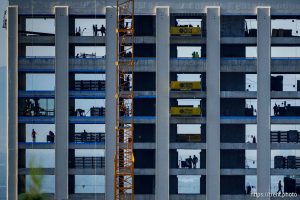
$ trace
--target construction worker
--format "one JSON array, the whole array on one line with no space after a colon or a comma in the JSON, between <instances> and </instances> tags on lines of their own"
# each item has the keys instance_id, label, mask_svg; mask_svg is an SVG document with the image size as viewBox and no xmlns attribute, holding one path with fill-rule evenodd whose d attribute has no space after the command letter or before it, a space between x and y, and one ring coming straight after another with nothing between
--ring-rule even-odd
<instances>
[{"instance_id":1,"label":"construction worker","mask_svg":"<svg viewBox=\"0 0 300 200\"><path fill-rule=\"evenodd\" d=\"M194 155L192 159L193 167L194 168L196 168L196 165L198 161L198 158Z\"/></svg>"},{"instance_id":2,"label":"construction worker","mask_svg":"<svg viewBox=\"0 0 300 200\"><path fill-rule=\"evenodd\" d=\"M280 193L281 196L283 194L282 187L281 180L279 180L278 185L278 189L277 193L281 192Z\"/></svg>"},{"instance_id":3,"label":"construction worker","mask_svg":"<svg viewBox=\"0 0 300 200\"><path fill-rule=\"evenodd\" d=\"M246 194L249 195L251 194L251 190L252 190L251 186L248 182L246 189Z\"/></svg>"},{"instance_id":4,"label":"construction worker","mask_svg":"<svg viewBox=\"0 0 300 200\"><path fill-rule=\"evenodd\" d=\"M196 58L196 53L195 50L192 54L192 58Z\"/></svg>"},{"instance_id":5,"label":"construction worker","mask_svg":"<svg viewBox=\"0 0 300 200\"><path fill-rule=\"evenodd\" d=\"M273 108L275 117L276 116L280 115L279 114L279 111L278 106L275 102L275 104Z\"/></svg>"},{"instance_id":6,"label":"construction worker","mask_svg":"<svg viewBox=\"0 0 300 200\"><path fill-rule=\"evenodd\" d=\"M96 31L97 33L96 28L96 27L93 23L93 36L97 36Z\"/></svg>"},{"instance_id":7,"label":"construction worker","mask_svg":"<svg viewBox=\"0 0 300 200\"><path fill-rule=\"evenodd\" d=\"M192 160L193 160L191 156L190 155L188 159L186 159L186 160L188 164L188 168L192 168Z\"/></svg>"},{"instance_id":8,"label":"construction worker","mask_svg":"<svg viewBox=\"0 0 300 200\"><path fill-rule=\"evenodd\" d=\"M32 140L35 144L36 140L36 136L37 134L35 130L33 128L32 130Z\"/></svg>"},{"instance_id":9,"label":"construction worker","mask_svg":"<svg viewBox=\"0 0 300 200\"><path fill-rule=\"evenodd\" d=\"M253 142L251 143L256 143L256 138L257 137L253 136Z\"/></svg>"},{"instance_id":10,"label":"construction worker","mask_svg":"<svg viewBox=\"0 0 300 200\"><path fill-rule=\"evenodd\" d=\"M50 142L54 143L55 135L53 131L52 133L51 129L49 132Z\"/></svg>"},{"instance_id":11,"label":"construction worker","mask_svg":"<svg viewBox=\"0 0 300 200\"><path fill-rule=\"evenodd\" d=\"M34 116L40 116L40 109L39 100L41 99L37 98L32 99L34 100Z\"/></svg>"},{"instance_id":12,"label":"construction worker","mask_svg":"<svg viewBox=\"0 0 300 200\"><path fill-rule=\"evenodd\" d=\"M86 112L82 109L81 110L80 108L76 109L75 113L76 111L76 116L84 116L84 112Z\"/></svg>"},{"instance_id":13,"label":"construction worker","mask_svg":"<svg viewBox=\"0 0 300 200\"><path fill-rule=\"evenodd\" d=\"M101 36L104 36L106 31L105 27L104 27L102 23L100 30L101 34Z\"/></svg>"}]
</instances>

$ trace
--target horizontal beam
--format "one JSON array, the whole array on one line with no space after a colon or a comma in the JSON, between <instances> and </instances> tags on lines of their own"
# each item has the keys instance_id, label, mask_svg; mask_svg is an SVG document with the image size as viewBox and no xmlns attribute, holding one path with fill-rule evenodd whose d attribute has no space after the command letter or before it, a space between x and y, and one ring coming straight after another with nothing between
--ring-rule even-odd
<instances>
[{"instance_id":1,"label":"horizontal beam","mask_svg":"<svg viewBox=\"0 0 300 200\"><path fill-rule=\"evenodd\" d=\"M135 3L135 14L140 15L155 15L155 8L158 6L166 6L170 7L170 13L186 13L201 14L206 13L206 6L221 6L221 15L249 15L253 16L256 15L256 6L272 6L272 15L300 15L300 4L298 0L279 0L275 1L271 0L260 0L250 1L245 4L245 1L235 0L201 0L203 1L195 0L191 0L184 3L180 0L174 0L170 1L166 0L140 0ZM50 0L52 1L36 0L31 1L15 0L9 0L10 5L19 5L19 14L31 16L33 7L34 9L34 14L39 15L53 15L53 6L63 6L67 5L72 8L70 11L70 15L88 15L92 16L99 15L105 15L105 6L115 6L115 3L111 3L110 1L100 0L96 1L92 0L78 1L72 1L64 0L58 1Z\"/></svg>"}]
</instances>

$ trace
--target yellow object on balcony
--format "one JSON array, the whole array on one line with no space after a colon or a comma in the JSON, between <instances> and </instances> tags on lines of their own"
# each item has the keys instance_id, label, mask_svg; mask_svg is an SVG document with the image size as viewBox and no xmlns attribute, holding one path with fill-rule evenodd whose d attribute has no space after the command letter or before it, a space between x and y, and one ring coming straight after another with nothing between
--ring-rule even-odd
<instances>
[{"instance_id":1,"label":"yellow object on balcony","mask_svg":"<svg viewBox=\"0 0 300 200\"><path fill-rule=\"evenodd\" d=\"M201 28L199 27L171 27L170 31L171 35L201 35Z\"/></svg>"},{"instance_id":2,"label":"yellow object on balcony","mask_svg":"<svg viewBox=\"0 0 300 200\"><path fill-rule=\"evenodd\" d=\"M202 85L200 81L196 82L198 81L171 81L170 88L171 86L171 90L180 90L185 91L196 90L200 90L202 89Z\"/></svg>"},{"instance_id":3,"label":"yellow object on balcony","mask_svg":"<svg viewBox=\"0 0 300 200\"><path fill-rule=\"evenodd\" d=\"M201 108L199 107L179 106L181 107L171 107L171 111L170 111L172 116L200 116L201 114Z\"/></svg>"}]
</instances>

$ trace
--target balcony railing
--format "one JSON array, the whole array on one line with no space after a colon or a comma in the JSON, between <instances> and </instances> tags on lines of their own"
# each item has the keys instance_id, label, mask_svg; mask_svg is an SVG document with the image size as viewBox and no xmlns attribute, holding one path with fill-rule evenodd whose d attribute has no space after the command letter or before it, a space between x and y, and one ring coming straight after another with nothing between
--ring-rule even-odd
<instances>
[{"instance_id":1,"label":"balcony railing","mask_svg":"<svg viewBox=\"0 0 300 200\"><path fill-rule=\"evenodd\" d=\"M75 161L73 166L76 168L82 168L80 169L87 168L104 168L105 166L105 157L75 157Z\"/></svg>"},{"instance_id":2,"label":"balcony railing","mask_svg":"<svg viewBox=\"0 0 300 200\"><path fill-rule=\"evenodd\" d=\"M74 142L77 143L81 143L98 142L104 142L105 140L105 133L96 133L92 132L94 133L80 132L82 133L75 133L74 136Z\"/></svg>"}]
</instances>

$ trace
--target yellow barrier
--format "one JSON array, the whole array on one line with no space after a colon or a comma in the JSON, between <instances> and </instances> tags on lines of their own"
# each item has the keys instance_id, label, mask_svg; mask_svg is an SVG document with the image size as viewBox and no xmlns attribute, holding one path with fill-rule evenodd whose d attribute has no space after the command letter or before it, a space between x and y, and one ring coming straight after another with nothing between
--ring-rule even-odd
<instances>
[{"instance_id":1,"label":"yellow barrier","mask_svg":"<svg viewBox=\"0 0 300 200\"><path fill-rule=\"evenodd\" d=\"M200 142L201 140L201 134L178 134L177 137L177 141L180 142Z\"/></svg>"},{"instance_id":2,"label":"yellow barrier","mask_svg":"<svg viewBox=\"0 0 300 200\"><path fill-rule=\"evenodd\" d=\"M172 116L200 116L201 114L201 108L199 107L191 107L185 106L181 106L179 107L171 107L171 111L170 112Z\"/></svg>"},{"instance_id":3,"label":"yellow barrier","mask_svg":"<svg viewBox=\"0 0 300 200\"><path fill-rule=\"evenodd\" d=\"M171 27L170 32L171 35L201 35L201 28L199 27Z\"/></svg>"},{"instance_id":4,"label":"yellow barrier","mask_svg":"<svg viewBox=\"0 0 300 200\"><path fill-rule=\"evenodd\" d=\"M200 90L202 89L202 85L200 81L196 82L197 81L191 82L193 81L171 81L170 88L173 90L181 90L185 91L194 90Z\"/></svg>"}]
</instances>

